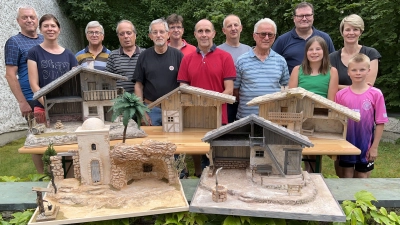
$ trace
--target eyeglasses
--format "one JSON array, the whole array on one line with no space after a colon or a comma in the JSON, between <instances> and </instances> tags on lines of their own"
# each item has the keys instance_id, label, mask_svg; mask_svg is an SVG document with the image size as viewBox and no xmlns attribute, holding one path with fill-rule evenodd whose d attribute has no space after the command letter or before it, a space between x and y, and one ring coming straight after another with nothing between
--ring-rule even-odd
<instances>
[{"instance_id":1,"label":"eyeglasses","mask_svg":"<svg viewBox=\"0 0 400 225\"><path fill-rule=\"evenodd\" d=\"M98 36L103 35L103 33L98 31L88 31L87 34L91 36L95 35Z\"/></svg>"},{"instance_id":2,"label":"eyeglasses","mask_svg":"<svg viewBox=\"0 0 400 225\"><path fill-rule=\"evenodd\" d=\"M158 31L151 31L152 36L153 35L157 35L159 33L161 35L163 35L167 32L165 30L162 30Z\"/></svg>"},{"instance_id":3,"label":"eyeglasses","mask_svg":"<svg viewBox=\"0 0 400 225\"><path fill-rule=\"evenodd\" d=\"M177 30L179 30L183 28L182 26L172 26L168 28L171 30L179 29Z\"/></svg>"},{"instance_id":4,"label":"eyeglasses","mask_svg":"<svg viewBox=\"0 0 400 225\"><path fill-rule=\"evenodd\" d=\"M128 36L134 35L132 34L135 32L131 31L124 31L126 32L121 32L116 35L118 35L122 37L126 35L125 34Z\"/></svg>"},{"instance_id":5,"label":"eyeglasses","mask_svg":"<svg viewBox=\"0 0 400 225\"><path fill-rule=\"evenodd\" d=\"M260 38L264 39L267 35L269 39L271 39L275 37L277 35L273 33L260 32L258 33L254 33L257 34Z\"/></svg>"},{"instance_id":6,"label":"eyeglasses","mask_svg":"<svg viewBox=\"0 0 400 225\"><path fill-rule=\"evenodd\" d=\"M313 16L313 14L307 14L303 15L295 15L296 18L301 20L302 19L305 17L307 19L311 19Z\"/></svg>"}]
</instances>

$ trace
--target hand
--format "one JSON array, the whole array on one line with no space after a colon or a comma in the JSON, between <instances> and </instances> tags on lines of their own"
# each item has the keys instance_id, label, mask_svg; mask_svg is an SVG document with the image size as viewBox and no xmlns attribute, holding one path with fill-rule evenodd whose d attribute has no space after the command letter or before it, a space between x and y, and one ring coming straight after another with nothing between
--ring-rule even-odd
<instances>
[{"instance_id":1,"label":"hand","mask_svg":"<svg viewBox=\"0 0 400 225\"><path fill-rule=\"evenodd\" d=\"M378 155L378 151L377 147L371 147L368 151L366 157L367 155L367 158L369 162L374 161L375 161Z\"/></svg>"},{"instance_id":2,"label":"hand","mask_svg":"<svg viewBox=\"0 0 400 225\"><path fill-rule=\"evenodd\" d=\"M146 120L142 120L141 125L146 126L152 126L152 122L150 117L149 116L147 112L145 114L145 118ZM148 124L146 124L146 122L147 120Z\"/></svg>"},{"instance_id":3,"label":"hand","mask_svg":"<svg viewBox=\"0 0 400 225\"><path fill-rule=\"evenodd\" d=\"M23 101L25 102L19 103L19 107L22 115L23 117L27 117L29 114L30 113L32 112L32 108L31 107L27 101Z\"/></svg>"}]
</instances>

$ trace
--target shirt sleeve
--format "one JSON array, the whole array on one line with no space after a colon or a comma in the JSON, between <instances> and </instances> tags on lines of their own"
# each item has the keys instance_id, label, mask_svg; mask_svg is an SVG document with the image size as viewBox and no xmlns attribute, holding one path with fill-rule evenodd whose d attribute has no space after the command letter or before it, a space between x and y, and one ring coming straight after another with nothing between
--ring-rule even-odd
<instances>
[{"instance_id":1,"label":"shirt sleeve","mask_svg":"<svg viewBox=\"0 0 400 225\"><path fill-rule=\"evenodd\" d=\"M28 51L27 58L29 60L31 60L37 62L38 58L37 60L37 55L35 50L37 49L34 47L32 48Z\"/></svg>"},{"instance_id":2,"label":"shirt sleeve","mask_svg":"<svg viewBox=\"0 0 400 225\"><path fill-rule=\"evenodd\" d=\"M5 45L4 50L5 60L5 64L8 65L18 66L19 56L19 50L18 46L13 38L9 38L11 39L8 39Z\"/></svg>"},{"instance_id":3,"label":"shirt sleeve","mask_svg":"<svg viewBox=\"0 0 400 225\"><path fill-rule=\"evenodd\" d=\"M282 73L281 77L280 82L279 82L281 86L287 86L289 81L290 77L287 64L285 60L283 59L282 58L281 69Z\"/></svg>"},{"instance_id":4,"label":"shirt sleeve","mask_svg":"<svg viewBox=\"0 0 400 225\"><path fill-rule=\"evenodd\" d=\"M145 83L144 79L144 74L145 72L143 66L143 59L145 55L146 54L140 54L138 58L137 64L136 65L135 70L133 74L133 77L131 81L134 83L137 82L139 82L143 84Z\"/></svg>"},{"instance_id":5,"label":"shirt sleeve","mask_svg":"<svg viewBox=\"0 0 400 225\"><path fill-rule=\"evenodd\" d=\"M185 56L187 57L183 57L183 59L182 59L178 73L177 80L180 83L186 83L190 85L190 80L188 72L188 68L189 60L190 56Z\"/></svg>"},{"instance_id":6,"label":"shirt sleeve","mask_svg":"<svg viewBox=\"0 0 400 225\"><path fill-rule=\"evenodd\" d=\"M236 70L232 56L228 53L227 53L225 58L224 67L223 79L226 80L234 80L236 77Z\"/></svg>"},{"instance_id":7,"label":"shirt sleeve","mask_svg":"<svg viewBox=\"0 0 400 225\"><path fill-rule=\"evenodd\" d=\"M114 54L112 53L110 53L108 58L107 61L105 71L108 72L115 73L113 65L114 65Z\"/></svg>"},{"instance_id":8,"label":"shirt sleeve","mask_svg":"<svg viewBox=\"0 0 400 225\"><path fill-rule=\"evenodd\" d=\"M242 78L241 61L241 59L238 59L235 68L236 66L236 78L234 82L234 89L239 89L240 87L241 82Z\"/></svg>"},{"instance_id":9,"label":"shirt sleeve","mask_svg":"<svg viewBox=\"0 0 400 225\"><path fill-rule=\"evenodd\" d=\"M374 48L369 47L365 47L365 51L361 52L365 54L369 57L371 61L377 59L379 60L381 57L380 53Z\"/></svg>"},{"instance_id":10,"label":"shirt sleeve","mask_svg":"<svg viewBox=\"0 0 400 225\"><path fill-rule=\"evenodd\" d=\"M383 124L388 122L387 114L385 104L384 97L382 93L379 89L376 89L377 91L375 95L375 123L378 124Z\"/></svg>"},{"instance_id":11,"label":"shirt sleeve","mask_svg":"<svg viewBox=\"0 0 400 225\"><path fill-rule=\"evenodd\" d=\"M71 66L71 69L74 67L78 66L78 64L77 60L75 56L72 52L73 51L68 50L69 54L69 58Z\"/></svg>"}]
</instances>

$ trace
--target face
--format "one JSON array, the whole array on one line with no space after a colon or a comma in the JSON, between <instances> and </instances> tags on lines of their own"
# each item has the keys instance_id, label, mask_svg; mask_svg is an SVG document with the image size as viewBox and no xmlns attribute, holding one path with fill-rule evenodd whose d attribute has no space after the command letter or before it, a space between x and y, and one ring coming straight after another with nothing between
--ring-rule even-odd
<instances>
[{"instance_id":1,"label":"face","mask_svg":"<svg viewBox=\"0 0 400 225\"><path fill-rule=\"evenodd\" d=\"M184 31L184 30L183 26L181 22L179 22L177 23L169 24L169 31L170 39L174 39L179 40L182 38Z\"/></svg>"},{"instance_id":2,"label":"face","mask_svg":"<svg viewBox=\"0 0 400 225\"><path fill-rule=\"evenodd\" d=\"M161 47L165 45L166 45L167 41L169 37L169 33L166 30L164 24L160 23L155 24L151 25L151 31L149 35L150 39L154 42L155 46Z\"/></svg>"},{"instance_id":3,"label":"face","mask_svg":"<svg viewBox=\"0 0 400 225\"><path fill-rule=\"evenodd\" d=\"M361 82L365 81L366 78L370 70L368 63L364 62L359 63L353 62L348 65L348 74L350 77L353 83Z\"/></svg>"},{"instance_id":4,"label":"face","mask_svg":"<svg viewBox=\"0 0 400 225\"><path fill-rule=\"evenodd\" d=\"M133 28L131 24L123 22L119 24L117 28L117 33L121 47L124 48L131 47L135 46L136 36L137 35L133 32Z\"/></svg>"},{"instance_id":5,"label":"face","mask_svg":"<svg viewBox=\"0 0 400 225\"><path fill-rule=\"evenodd\" d=\"M223 33L225 34L227 39L233 39L240 38L240 34L242 31L242 25L241 25L238 17L234 16L229 16L225 19L225 23L223 28L222 29Z\"/></svg>"},{"instance_id":6,"label":"face","mask_svg":"<svg viewBox=\"0 0 400 225\"><path fill-rule=\"evenodd\" d=\"M361 34L361 30L360 29L350 25L346 23L345 23L343 27L343 34L344 42L349 43L358 43L359 38Z\"/></svg>"},{"instance_id":7,"label":"face","mask_svg":"<svg viewBox=\"0 0 400 225\"><path fill-rule=\"evenodd\" d=\"M103 40L104 40L104 35L100 27L91 27L87 29L86 37L89 43L89 45L101 45Z\"/></svg>"},{"instance_id":8,"label":"face","mask_svg":"<svg viewBox=\"0 0 400 225\"><path fill-rule=\"evenodd\" d=\"M207 20L200 20L196 25L194 34L196 39L197 39L199 49L209 49L212 47L213 43L213 37L214 39L216 33L211 22Z\"/></svg>"},{"instance_id":9,"label":"face","mask_svg":"<svg viewBox=\"0 0 400 225\"><path fill-rule=\"evenodd\" d=\"M38 19L36 14L34 10L32 9L19 9L19 15L17 19L17 21L23 33L31 32L35 32L37 30L38 24Z\"/></svg>"},{"instance_id":10,"label":"face","mask_svg":"<svg viewBox=\"0 0 400 225\"><path fill-rule=\"evenodd\" d=\"M311 29L313 24L314 18L313 13L311 7L306 6L308 7L299 8L296 10L296 14L294 17L294 21L296 29L300 29L304 30Z\"/></svg>"},{"instance_id":11,"label":"face","mask_svg":"<svg viewBox=\"0 0 400 225\"><path fill-rule=\"evenodd\" d=\"M256 32L254 34L253 32L253 37L256 43L256 48L264 50L269 50L273 44L275 40L276 35L275 33L275 29L273 25L267 23L263 23L259 25Z\"/></svg>"},{"instance_id":12,"label":"face","mask_svg":"<svg viewBox=\"0 0 400 225\"><path fill-rule=\"evenodd\" d=\"M48 20L46 20L42 22L40 29L41 34L44 36L44 39L51 40L57 39L60 33L60 29L57 25L55 21L52 19Z\"/></svg>"},{"instance_id":13,"label":"face","mask_svg":"<svg viewBox=\"0 0 400 225\"><path fill-rule=\"evenodd\" d=\"M310 46L307 51L307 58L309 61L310 62L317 62L322 61L323 57L323 50L320 44L316 41L310 45Z\"/></svg>"}]
</instances>

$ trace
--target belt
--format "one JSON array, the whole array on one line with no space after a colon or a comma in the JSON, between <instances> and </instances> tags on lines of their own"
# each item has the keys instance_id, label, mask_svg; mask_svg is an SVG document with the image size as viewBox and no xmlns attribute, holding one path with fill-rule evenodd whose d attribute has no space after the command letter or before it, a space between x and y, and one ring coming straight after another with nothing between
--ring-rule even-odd
<instances>
[{"instance_id":1,"label":"belt","mask_svg":"<svg viewBox=\"0 0 400 225\"><path fill-rule=\"evenodd\" d=\"M145 100L143 102L147 105L151 104L152 103L154 102L147 99L143 99ZM154 107L159 107L159 109L161 105L158 105Z\"/></svg>"}]
</instances>

